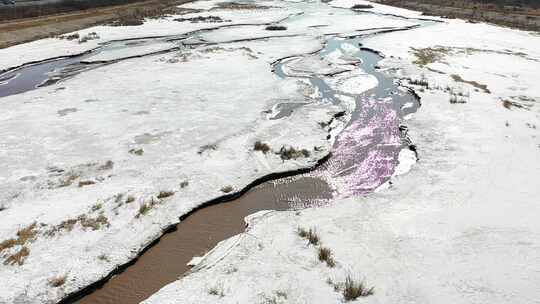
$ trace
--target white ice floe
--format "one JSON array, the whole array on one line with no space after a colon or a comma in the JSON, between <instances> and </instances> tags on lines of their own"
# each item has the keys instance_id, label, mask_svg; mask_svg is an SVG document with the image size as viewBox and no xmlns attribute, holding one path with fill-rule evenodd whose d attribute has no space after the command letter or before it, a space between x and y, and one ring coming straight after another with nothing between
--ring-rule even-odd
<instances>
[{"instance_id":1,"label":"white ice floe","mask_svg":"<svg viewBox=\"0 0 540 304\"><path fill-rule=\"evenodd\" d=\"M378 82L375 76L368 74L364 72L359 69L353 70L355 71L348 72L342 75L338 78L333 78L328 81L330 86L334 89L340 92L348 94L352 94L356 95L366 91L373 88L377 86Z\"/></svg>"}]
</instances>

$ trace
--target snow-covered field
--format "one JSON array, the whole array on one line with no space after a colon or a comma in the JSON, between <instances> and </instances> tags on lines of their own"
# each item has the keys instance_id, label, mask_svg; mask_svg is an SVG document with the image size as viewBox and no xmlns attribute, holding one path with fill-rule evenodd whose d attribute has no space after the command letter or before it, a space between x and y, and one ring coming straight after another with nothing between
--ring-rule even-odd
<instances>
[{"instance_id":1,"label":"snow-covered field","mask_svg":"<svg viewBox=\"0 0 540 304\"><path fill-rule=\"evenodd\" d=\"M329 121L340 111L352 112L351 103L334 104L322 99L308 82L292 78L282 79L272 72L271 63L283 57L310 54L322 48L325 36L415 26L418 20L391 16L420 17L419 13L375 4L372 13L353 14L346 8L367 2L340 0L329 3L312 3L302 10L302 3L278 1L255 2L266 8L229 9L212 0L183 5L201 12L150 20L140 26L124 27L97 26L78 32L81 37L95 32L99 38L83 43L73 40L50 38L0 50L0 70L19 66L28 62L81 53L113 40L183 35L200 29L221 28L197 33L191 43L209 42L218 44L176 50L169 53L130 59L90 70L60 83L0 99L3 109L0 124L0 303L54 303L102 278L118 266L128 262L184 214L207 201L241 189L254 180L271 173L310 167L329 153L333 140L319 123ZM540 36L484 24L470 24L457 19L413 29L364 38L363 45L385 54L381 68L415 90L422 98L422 108L405 122L419 155L419 162L411 167L405 151L392 182L369 196L336 200L329 206L297 212L262 212L249 217L247 232L224 241L202 259L190 274L163 288L144 303L342 303L342 283L348 274L375 287L375 294L361 301L375 303L535 303L540 297L540 225L537 219L540 209L540 141L538 137L540 88L537 83L540 66ZM286 66L288 75L325 75L354 68L344 55L322 60L306 55ZM87 61L113 60L165 50L180 44L165 40L127 48L106 48ZM358 70L323 77L345 94L359 94L375 86L374 79ZM306 104L281 119L271 119L278 104L286 102ZM323 245L313 246L297 235L297 227L316 229ZM319 246L331 249L336 265L330 268L316 258ZM286 161L276 154L283 147L309 151ZM177 22L175 18L219 16L224 22ZM253 151L256 140L268 144L272 152ZM284 31L266 31L266 25L275 22L288 28ZM344 127L346 119L334 120L333 136Z\"/></svg>"},{"instance_id":2,"label":"snow-covered field","mask_svg":"<svg viewBox=\"0 0 540 304\"><path fill-rule=\"evenodd\" d=\"M364 45L387 55L380 67L415 89L422 98L422 108L406 122L410 135L418 150L419 160L408 173L395 177L387 188L365 197L336 201L330 206L298 212L263 212L246 219L250 226L245 233L223 242L203 259L192 273L158 292L144 303L338 303L343 301L342 284L348 274L374 288L374 295L357 300L364 303L537 303L540 298L540 223L537 218L540 213L540 140L538 136L540 88L537 82L540 69L540 36L529 33L482 24L470 24L460 20L448 20L444 23L367 38ZM317 247L297 235L297 227L317 229L323 247L331 248L336 265L332 268L317 259ZM340 1L338 6L349 6L366 1ZM429 85L414 85L407 79L428 81ZM384 13L401 14L401 9L393 11L386 7Z\"/></svg>"},{"instance_id":3,"label":"snow-covered field","mask_svg":"<svg viewBox=\"0 0 540 304\"><path fill-rule=\"evenodd\" d=\"M107 276L111 271L133 259L183 215L205 202L241 190L253 181L268 174L312 167L328 154L336 134L343 128L354 107L348 100L338 104L323 99L309 82L299 78L281 78L272 72L271 63L281 58L311 54L322 48L325 42L324 35L374 28L398 28L416 25L414 21L354 14L348 10L334 9L322 3L303 14L291 29L291 37L282 37L274 31L266 31L264 24L285 20L302 12L297 6L279 1L256 3L264 8L235 8L217 7L220 1L189 3L190 8L205 8L209 11L149 20L141 26L127 27L100 26L78 31L79 37L92 37L81 44L77 39L51 38L0 50L0 69L13 68L29 62L76 54L104 45L97 53L84 58L86 62L109 61L138 56L86 71L56 84L1 98L4 111L0 119L0 303L53 303ZM332 82L342 94L359 94L376 85L376 80L360 71L333 76ZM327 71L351 70L354 64L339 53L332 60L302 61L295 65L304 75L325 75ZM211 39L212 31L204 31L184 43L209 40L210 45L181 47L182 35L199 29L223 28L215 30L224 38L219 45ZM275 120L277 105L285 103L305 104L289 114ZM177 18L198 17L219 16L223 22L173 21ZM270 152L254 151L257 140L269 146ZM155 40L143 39L119 42L113 40L143 38L160 37ZM333 23L332 14L339 14L339 22ZM145 56L173 48L171 52ZM334 119L335 113L346 113L339 119ZM262 37L253 28L266 32ZM320 125L332 121L328 129ZM250 40L269 36L275 38Z\"/></svg>"}]
</instances>

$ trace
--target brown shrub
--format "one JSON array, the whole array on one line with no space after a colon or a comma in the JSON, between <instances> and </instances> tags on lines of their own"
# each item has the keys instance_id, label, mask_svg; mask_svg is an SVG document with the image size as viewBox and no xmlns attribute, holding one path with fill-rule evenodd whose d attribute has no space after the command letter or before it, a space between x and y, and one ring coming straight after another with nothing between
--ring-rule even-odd
<instances>
[{"instance_id":1,"label":"brown shrub","mask_svg":"<svg viewBox=\"0 0 540 304\"><path fill-rule=\"evenodd\" d=\"M351 301L356 299L360 297L366 297L374 294L374 287L367 287L362 281L358 281L354 280L351 276L347 276L342 294L343 294L345 301Z\"/></svg>"},{"instance_id":2,"label":"brown shrub","mask_svg":"<svg viewBox=\"0 0 540 304\"><path fill-rule=\"evenodd\" d=\"M297 232L300 237L307 239L310 244L314 245L318 245L320 240L315 228L311 228L308 230L303 229L305 228L298 228L298 230Z\"/></svg>"},{"instance_id":3,"label":"brown shrub","mask_svg":"<svg viewBox=\"0 0 540 304\"><path fill-rule=\"evenodd\" d=\"M50 279L49 281L49 285L53 287L59 287L65 284L67 277L67 275L64 275L56 277Z\"/></svg>"},{"instance_id":4,"label":"brown shrub","mask_svg":"<svg viewBox=\"0 0 540 304\"><path fill-rule=\"evenodd\" d=\"M265 143L260 142L262 141L256 141L254 145L254 151L260 151L264 153L265 155L269 150L270 152L270 147Z\"/></svg>"},{"instance_id":5,"label":"brown shrub","mask_svg":"<svg viewBox=\"0 0 540 304\"><path fill-rule=\"evenodd\" d=\"M333 254L330 248L321 246L318 250L318 257L321 262L327 262L325 263L329 266L328 267L332 268L335 266L335 262L333 258Z\"/></svg>"},{"instance_id":6,"label":"brown shrub","mask_svg":"<svg viewBox=\"0 0 540 304\"><path fill-rule=\"evenodd\" d=\"M19 266L24 264L25 259L26 259L30 252L28 248L24 246L17 252L16 253L9 256L7 258L4 262L4 265L13 265L18 264Z\"/></svg>"}]
</instances>

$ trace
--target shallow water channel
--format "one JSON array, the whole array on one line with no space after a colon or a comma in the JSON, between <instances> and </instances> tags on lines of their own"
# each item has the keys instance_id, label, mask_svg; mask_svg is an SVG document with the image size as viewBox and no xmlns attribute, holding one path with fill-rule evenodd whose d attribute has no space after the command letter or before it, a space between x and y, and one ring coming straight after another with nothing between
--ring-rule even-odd
<instances>
[{"instance_id":1,"label":"shallow water channel","mask_svg":"<svg viewBox=\"0 0 540 304\"><path fill-rule=\"evenodd\" d=\"M139 303L164 286L178 279L190 269L186 264L193 256L201 256L221 241L244 231L244 217L261 210L280 210L299 209L327 203L334 198L361 195L372 191L390 178L396 165L399 153L407 144L405 136L400 129L400 122L405 115L415 112L419 105L417 98L394 81L378 71L376 66L381 57L375 52L365 49L361 49L353 55L361 60L358 68L376 77L379 83L376 87L360 95L353 96L356 106L349 123L336 139L330 158L312 172L265 182L251 189L235 200L203 207L184 217L174 230L167 233L151 246L136 260L109 279L67 299L62 303L109 304ZM129 43L115 42L92 52L70 58L62 58L21 67L0 75L0 97L26 92L39 86L51 84L73 75L107 63L84 64L84 59L107 48L129 47ZM325 48L318 53L323 57L347 44L360 46L362 38L340 38L329 36ZM308 77L310 82L321 92L322 98L333 103L340 103L335 93L322 78ZM290 115L299 105L284 105L274 120ZM287 78L279 61L274 67L275 74Z\"/></svg>"}]
</instances>

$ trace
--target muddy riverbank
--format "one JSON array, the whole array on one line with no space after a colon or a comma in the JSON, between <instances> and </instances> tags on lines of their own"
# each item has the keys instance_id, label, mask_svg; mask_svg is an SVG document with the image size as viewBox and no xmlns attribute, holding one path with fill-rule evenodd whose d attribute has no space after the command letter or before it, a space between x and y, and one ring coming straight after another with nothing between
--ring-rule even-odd
<instances>
[{"instance_id":1,"label":"muddy riverbank","mask_svg":"<svg viewBox=\"0 0 540 304\"><path fill-rule=\"evenodd\" d=\"M123 20L124 23L132 23L141 22L142 18L161 15L172 9L177 11L176 6L183 3L192 2L190 0L158 1L152 0L121 5L83 10L52 15L31 18L12 20L6 20L0 21L0 49L23 43L45 38L52 37L98 25L107 24Z\"/></svg>"}]
</instances>

